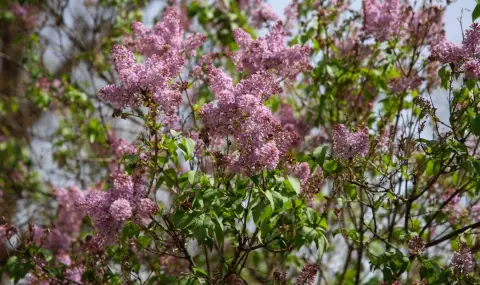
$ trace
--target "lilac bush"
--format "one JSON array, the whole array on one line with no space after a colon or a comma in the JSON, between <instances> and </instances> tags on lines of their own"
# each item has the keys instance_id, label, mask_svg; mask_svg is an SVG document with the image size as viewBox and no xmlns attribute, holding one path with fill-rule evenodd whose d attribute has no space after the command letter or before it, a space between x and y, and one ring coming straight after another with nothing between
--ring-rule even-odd
<instances>
[{"instance_id":1,"label":"lilac bush","mask_svg":"<svg viewBox=\"0 0 480 285\"><path fill-rule=\"evenodd\" d=\"M480 3L472 11L473 24L465 29L461 45L448 41L444 29L444 14L451 1L432 1L364 0L359 10L348 0L291 0L279 16L268 2L259 0L164 1L158 11L151 11L153 0L124 0L120 1L8 0L0 3L1 41L0 58L0 146L0 283L39 284L479 284L480 172L480 105L478 81L480 74ZM152 28L143 22L143 11L157 15Z\"/></svg>"}]
</instances>

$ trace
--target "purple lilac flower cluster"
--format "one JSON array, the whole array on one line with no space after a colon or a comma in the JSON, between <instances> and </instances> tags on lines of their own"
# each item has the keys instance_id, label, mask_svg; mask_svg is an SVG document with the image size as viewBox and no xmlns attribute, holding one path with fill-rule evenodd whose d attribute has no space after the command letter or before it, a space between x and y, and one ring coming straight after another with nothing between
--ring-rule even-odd
<instances>
[{"instance_id":1,"label":"purple lilac flower cluster","mask_svg":"<svg viewBox=\"0 0 480 285\"><path fill-rule=\"evenodd\" d=\"M431 52L431 58L445 64L446 63L451 63L462 71L463 71L466 77L471 78L480 78L480 23L474 23L466 30L464 39L461 46L444 39L440 42L432 47Z\"/></svg>"},{"instance_id":2,"label":"purple lilac flower cluster","mask_svg":"<svg viewBox=\"0 0 480 285\"><path fill-rule=\"evenodd\" d=\"M274 22L278 20L278 15L274 12L272 7L261 0L255 0L254 3L254 7L251 13L250 14L250 20L253 27L257 28L261 28L264 23L273 22Z\"/></svg>"},{"instance_id":3,"label":"purple lilac flower cluster","mask_svg":"<svg viewBox=\"0 0 480 285\"><path fill-rule=\"evenodd\" d=\"M71 244L78 236L83 217L83 214L75 208L75 201L83 196L82 190L74 186L67 189L55 189L55 197L59 205L57 218L54 225L54 228L50 230L45 230L39 226L35 226L33 232L33 239L36 244L55 253L60 250L68 250Z\"/></svg>"},{"instance_id":4,"label":"purple lilac flower cluster","mask_svg":"<svg viewBox=\"0 0 480 285\"><path fill-rule=\"evenodd\" d=\"M121 85L108 85L102 88L100 93L103 100L112 104L117 108L138 106L142 103L148 103L152 101L160 106L164 114L164 123L171 126L175 125L178 120L177 110L182 101L181 92L176 84L171 82L181 72L187 61L187 56L191 55L207 38L203 35L193 35L184 40L183 37L184 33L178 12L173 8L167 8L161 21L156 24L152 31L139 22L133 22L132 26L136 39L133 43L133 48L146 58L143 63L138 63L132 50L122 45L115 46L111 52L115 67L119 75Z\"/></svg>"},{"instance_id":5,"label":"purple lilac flower cluster","mask_svg":"<svg viewBox=\"0 0 480 285\"><path fill-rule=\"evenodd\" d=\"M112 149L113 149L116 156L119 157L120 157L126 154L134 154L137 152L137 148L134 145L127 142L122 139L117 140L115 139L114 138L112 144L111 142Z\"/></svg>"},{"instance_id":6,"label":"purple lilac flower cluster","mask_svg":"<svg viewBox=\"0 0 480 285\"><path fill-rule=\"evenodd\" d=\"M425 243L421 237L419 236L413 236L408 242L408 246L409 254L414 255L421 255L424 253L425 249Z\"/></svg>"},{"instance_id":7,"label":"purple lilac flower cluster","mask_svg":"<svg viewBox=\"0 0 480 285\"><path fill-rule=\"evenodd\" d=\"M318 270L318 266L314 264L306 264L303 268L296 281L294 284L297 285L310 285L315 284L315 282L317 275Z\"/></svg>"},{"instance_id":8,"label":"purple lilac flower cluster","mask_svg":"<svg viewBox=\"0 0 480 285\"><path fill-rule=\"evenodd\" d=\"M234 171L249 174L253 174L264 169L274 169L282 157L298 138L296 134L282 128L282 124L278 121L264 103L270 96L282 92L279 79L287 77L292 78L309 67L308 60L308 48L297 46L285 47L285 35L281 22L278 22L265 37L253 40L249 34L240 29L234 30L234 37L241 50L232 53L232 58L238 70L247 71L249 75L234 86L232 78L210 64L206 66L209 85L217 100L202 107L200 115L204 123L204 134L207 134L209 139L220 139L230 137L235 139L237 150L229 155L228 159Z\"/></svg>"},{"instance_id":9,"label":"purple lilac flower cluster","mask_svg":"<svg viewBox=\"0 0 480 285\"><path fill-rule=\"evenodd\" d=\"M202 107L200 114L205 126L204 131L209 134L209 138L220 138L233 137L237 143L238 151L233 153L229 156L233 169L239 172L252 173L266 168L271 169L276 167L281 157L296 139L295 134L284 130L268 108L263 104L266 99L273 94L279 94L281 90L274 77L268 73L257 73L234 86L230 77L217 68L209 67L208 77L211 89L216 96L217 100Z\"/></svg>"},{"instance_id":10,"label":"purple lilac flower cluster","mask_svg":"<svg viewBox=\"0 0 480 285\"><path fill-rule=\"evenodd\" d=\"M369 137L367 128L363 128L355 132L349 132L344 125L340 124L333 127L333 152L336 157L347 160L352 158L356 156L364 156L368 153L369 149Z\"/></svg>"},{"instance_id":11,"label":"purple lilac flower cluster","mask_svg":"<svg viewBox=\"0 0 480 285\"><path fill-rule=\"evenodd\" d=\"M156 212L157 208L156 204L147 197L146 185L139 176L129 176L120 172L113 177L113 188L109 191L105 192L94 189L84 196L76 200L76 207L92 219L97 232L90 242L91 249L101 249L114 241L123 225L124 221L128 219L132 219L139 223L148 218Z\"/></svg>"},{"instance_id":12,"label":"purple lilac flower cluster","mask_svg":"<svg viewBox=\"0 0 480 285\"><path fill-rule=\"evenodd\" d=\"M240 50L233 52L231 57L236 66L238 71L247 71L252 75L257 73L268 72L272 73L282 78L294 78L300 73L310 69L309 59L310 49L306 46L294 45L290 47L285 47L286 37L282 22L277 22L270 30L269 34L254 40L248 33L241 29L237 29L233 32L236 43L240 46Z\"/></svg>"},{"instance_id":13,"label":"purple lilac flower cluster","mask_svg":"<svg viewBox=\"0 0 480 285\"><path fill-rule=\"evenodd\" d=\"M399 0L388 0L383 3L378 0L363 0L364 22L364 30L366 34L372 35L379 41L384 41L388 40L399 32L403 24L402 17L402 7Z\"/></svg>"},{"instance_id":14,"label":"purple lilac flower cluster","mask_svg":"<svg viewBox=\"0 0 480 285\"><path fill-rule=\"evenodd\" d=\"M364 31L367 36L373 36L378 42L387 41L393 37L400 37L409 42L415 45L422 44L434 45L441 41L444 34L443 25L443 19L444 9L437 6L422 6L421 10L415 11L407 4L403 3L399 0L387 0L383 1L377 0L363 0L364 22Z\"/></svg>"},{"instance_id":15,"label":"purple lilac flower cluster","mask_svg":"<svg viewBox=\"0 0 480 285\"><path fill-rule=\"evenodd\" d=\"M473 272L473 259L471 251L465 243L462 243L457 251L455 251L452 260L451 265L454 271L458 273L468 274L472 272Z\"/></svg>"},{"instance_id":16,"label":"purple lilac flower cluster","mask_svg":"<svg viewBox=\"0 0 480 285\"><path fill-rule=\"evenodd\" d=\"M281 104L278 111L276 114L276 117L284 129L297 134L299 138L293 146L294 147L300 147L303 143L304 138L306 137L310 130L308 126L304 117L296 118L293 112L292 106L288 104Z\"/></svg>"},{"instance_id":17,"label":"purple lilac flower cluster","mask_svg":"<svg viewBox=\"0 0 480 285\"><path fill-rule=\"evenodd\" d=\"M389 88L392 93L400 93L409 90L413 90L418 88L422 84L423 78L422 78L418 76L411 76L407 77L403 77L394 79L389 82Z\"/></svg>"},{"instance_id":18,"label":"purple lilac flower cluster","mask_svg":"<svg viewBox=\"0 0 480 285\"><path fill-rule=\"evenodd\" d=\"M294 176L299 179L302 185L306 185L305 184L308 180L310 176L310 167L308 163L307 162L303 162L301 163L297 163L291 167L289 169L290 174Z\"/></svg>"}]
</instances>

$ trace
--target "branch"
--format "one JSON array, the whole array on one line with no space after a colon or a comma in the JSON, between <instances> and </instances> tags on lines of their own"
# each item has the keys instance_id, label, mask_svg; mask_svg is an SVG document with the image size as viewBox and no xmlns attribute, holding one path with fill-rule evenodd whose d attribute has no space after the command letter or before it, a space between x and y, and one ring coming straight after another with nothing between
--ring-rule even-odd
<instances>
[{"instance_id":1,"label":"branch","mask_svg":"<svg viewBox=\"0 0 480 285\"><path fill-rule=\"evenodd\" d=\"M435 240L427 244L426 247L427 248L434 246L441 243L466 231L470 229L476 228L480 227L480 222L476 222L478 223L475 223L457 230L441 238Z\"/></svg>"}]
</instances>

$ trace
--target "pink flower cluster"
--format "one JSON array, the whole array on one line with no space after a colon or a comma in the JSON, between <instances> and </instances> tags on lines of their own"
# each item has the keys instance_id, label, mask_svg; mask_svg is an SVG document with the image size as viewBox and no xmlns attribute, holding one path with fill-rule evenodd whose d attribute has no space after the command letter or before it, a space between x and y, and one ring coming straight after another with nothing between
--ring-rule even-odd
<instances>
[{"instance_id":1,"label":"pink flower cluster","mask_svg":"<svg viewBox=\"0 0 480 285\"><path fill-rule=\"evenodd\" d=\"M290 47L285 47L286 37L282 22L277 22L270 30L269 34L254 40L248 33L241 29L235 29L234 34L235 40L241 49L232 53L232 59L239 71L247 71L252 75L256 73L269 72L273 73L282 78L295 78L296 75L309 69L309 56L310 50L307 46L294 45Z\"/></svg>"},{"instance_id":2,"label":"pink flower cluster","mask_svg":"<svg viewBox=\"0 0 480 285\"><path fill-rule=\"evenodd\" d=\"M315 284L315 282L317 275L318 270L318 266L314 264L306 264L302 269L299 276L294 284L297 285L311 285Z\"/></svg>"},{"instance_id":3,"label":"pink flower cluster","mask_svg":"<svg viewBox=\"0 0 480 285\"><path fill-rule=\"evenodd\" d=\"M415 45L422 44L434 45L439 43L443 38L445 34L443 27L443 20L444 10L437 6L424 6L420 11L415 12L407 8L403 8L407 11L409 11L405 25L406 33L406 39Z\"/></svg>"},{"instance_id":4,"label":"pink flower cluster","mask_svg":"<svg viewBox=\"0 0 480 285\"><path fill-rule=\"evenodd\" d=\"M51 251L54 254L56 263L66 265L64 275L65 280L81 284L83 284L81 280L84 270L82 266L75 266L67 252L70 250L71 245L78 236L80 232L80 227L84 216L75 206L75 201L83 197L82 191L77 187L74 186L67 189L60 188L55 190L54 195L58 203L58 214L53 229L44 229L38 226L33 226L31 234L34 243L38 246ZM39 277L30 272L27 276L28 284L56 284L57 280L48 276Z\"/></svg>"},{"instance_id":5,"label":"pink flower cluster","mask_svg":"<svg viewBox=\"0 0 480 285\"><path fill-rule=\"evenodd\" d=\"M421 85L423 80L421 77L415 76L411 76L407 77L403 77L395 79L389 82L389 88L392 93L400 93L408 90L412 90L417 89Z\"/></svg>"},{"instance_id":6,"label":"pink flower cluster","mask_svg":"<svg viewBox=\"0 0 480 285\"><path fill-rule=\"evenodd\" d=\"M291 0L289 4L285 7L284 12L284 13L286 20L285 26L288 31L290 36L291 30L293 30L294 29L297 22L297 19L299 14L298 9L299 9L299 5L298 0Z\"/></svg>"},{"instance_id":7,"label":"pink flower cluster","mask_svg":"<svg viewBox=\"0 0 480 285\"><path fill-rule=\"evenodd\" d=\"M308 180L310 176L310 167L308 163L307 162L303 162L301 163L297 163L291 167L289 169L290 174L299 179L302 185L306 185L305 184Z\"/></svg>"},{"instance_id":8,"label":"pink flower cluster","mask_svg":"<svg viewBox=\"0 0 480 285\"><path fill-rule=\"evenodd\" d=\"M458 273L468 274L472 272L474 267L473 264L473 259L471 250L468 247L464 242L460 246L459 250L455 251L452 260L451 265L454 271Z\"/></svg>"},{"instance_id":9,"label":"pink flower cluster","mask_svg":"<svg viewBox=\"0 0 480 285\"><path fill-rule=\"evenodd\" d=\"M277 15L273 10L271 6L265 3L261 0L255 0L254 6L255 6L250 14L250 19L252 26L257 28L261 28L264 23L269 22L273 22L278 20L278 16Z\"/></svg>"},{"instance_id":10,"label":"pink flower cluster","mask_svg":"<svg viewBox=\"0 0 480 285\"><path fill-rule=\"evenodd\" d=\"M134 145L127 142L122 139L117 139L119 140L113 139L113 141L111 144L112 147L116 156L119 157L120 157L126 154L134 154L137 152L137 148Z\"/></svg>"},{"instance_id":11,"label":"pink flower cluster","mask_svg":"<svg viewBox=\"0 0 480 285\"><path fill-rule=\"evenodd\" d=\"M304 118L296 118L293 112L293 107L289 104L281 104L276 115L277 118L284 129L297 134L299 138L293 146L294 147L300 147L303 142L304 137L307 135L310 130L307 125Z\"/></svg>"},{"instance_id":12,"label":"pink flower cluster","mask_svg":"<svg viewBox=\"0 0 480 285\"><path fill-rule=\"evenodd\" d=\"M349 132L344 125L341 124L334 126L332 135L333 137L333 152L336 157L347 160L352 158L356 156L364 156L368 153L369 149L369 141L368 128L363 128L355 132Z\"/></svg>"},{"instance_id":13,"label":"pink flower cluster","mask_svg":"<svg viewBox=\"0 0 480 285\"><path fill-rule=\"evenodd\" d=\"M59 204L58 211L58 215L52 230L45 230L38 226L35 226L33 233L34 242L38 245L55 253L60 250L68 250L71 244L78 236L83 217L83 214L75 208L75 201L83 196L82 190L74 186L67 189L55 189L55 197Z\"/></svg>"},{"instance_id":14,"label":"pink flower cluster","mask_svg":"<svg viewBox=\"0 0 480 285\"><path fill-rule=\"evenodd\" d=\"M402 6L398 0L387 0L383 3L379 0L363 0L364 22L364 30L366 34L372 35L379 41L384 41L389 40L393 36L399 33L403 23L402 19L403 15Z\"/></svg>"},{"instance_id":15,"label":"pink flower cluster","mask_svg":"<svg viewBox=\"0 0 480 285\"><path fill-rule=\"evenodd\" d=\"M434 45L438 43L444 34L443 25L443 14L444 10L437 6L429 6L425 5L418 11L413 11L413 9L399 0L387 0L383 1L377 0L363 0L364 22L364 30L365 34L374 36L376 40L380 42L389 40L393 37L399 37L415 45L424 44Z\"/></svg>"},{"instance_id":16,"label":"pink flower cluster","mask_svg":"<svg viewBox=\"0 0 480 285\"><path fill-rule=\"evenodd\" d=\"M474 23L466 30L464 39L461 46L448 41L445 37L436 45L432 46L431 53L431 58L445 64L446 63L452 63L465 73L465 76L469 78L480 78L480 23Z\"/></svg>"},{"instance_id":17,"label":"pink flower cluster","mask_svg":"<svg viewBox=\"0 0 480 285\"><path fill-rule=\"evenodd\" d=\"M157 23L152 31L139 22L132 23L132 28L136 37L132 47L145 57L144 63L137 63L133 52L123 45L117 45L112 49L111 54L122 85L108 85L102 88L100 93L103 100L112 104L117 108L138 106L142 103L153 101L160 106L164 114L164 123L173 126L178 120L177 109L182 101L181 92L176 84L171 82L180 73L187 61L187 57L207 39L202 35L193 35L183 40L183 30L178 12L173 8L167 8L161 21Z\"/></svg>"},{"instance_id":18,"label":"pink flower cluster","mask_svg":"<svg viewBox=\"0 0 480 285\"><path fill-rule=\"evenodd\" d=\"M238 151L230 155L231 165L235 171L247 173L254 173L265 168L272 169L276 167L282 155L286 153L288 149L296 139L295 134L284 130L268 108L262 104L272 95L280 93L281 89L273 76L268 73L257 73L233 86L232 79L220 70L214 67L209 67L208 75L210 88L218 99L202 107L200 115L204 123L204 131L209 134L209 138L222 138L233 137L237 144Z\"/></svg>"},{"instance_id":19,"label":"pink flower cluster","mask_svg":"<svg viewBox=\"0 0 480 285\"><path fill-rule=\"evenodd\" d=\"M114 241L122 227L125 220L132 218L137 222L141 222L155 213L157 209L156 203L148 198L144 183L139 177L128 176L122 173L117 173L113 178L113 188L109 191L105 192L94 189L84 196L76 200L76 207L92 219L96 229L96 234L90 242L91 249L101 249Z\"/></svg>"},{"instance_id":20,"label":"pink flower cluster","mask_svg":"<svg viewBox=\"0 0 480 285\"><path fill-rule=\"evenodd\" d=\"M425 243L422 239L422 238L418 236L413 236L408 242L408 246L409 254L414 255L421 255L424 253L425 249Z\"/></svg>"},{"instance_id":21,"label":"pink flower cluster","mask_svg":"<svg viewBox=\"0 0 480 285\"><path fill-rule=\"evenodd\" d=\"M279 84L279 79L287 77L292 78L309 67L308 60L309 49L301 46L285 47L285 35L281 22L278 22L265 37L253 40L249 34L240 29L234 30L234 37L241 50L232 53L232 59L239 71L248 71L248 76L235 85L231 77L209 63L206 67L209 85L217 100L202 107L200 115L204 123L204 134L207 134L209 139L221 139L231 137L235 139L237 151L229 155L228 159L234 171L252 174L264 169L274 169L282 157L298 138L296 134L284 129L264 103L272 95L283 92Z\"/></svg>"}]
</instances>

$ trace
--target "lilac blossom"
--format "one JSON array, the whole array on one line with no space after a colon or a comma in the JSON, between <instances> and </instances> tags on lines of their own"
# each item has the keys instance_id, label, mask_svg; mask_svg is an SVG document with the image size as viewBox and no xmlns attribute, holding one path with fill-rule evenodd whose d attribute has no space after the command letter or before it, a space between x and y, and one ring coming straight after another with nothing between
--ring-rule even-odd
<instances>
[{"instance_id":1,"label":"lilac blossom","mask_svg":"<svg viewBox=\"0 0 480 285\"><path fill-rule=\"evenodd\" d=\"M227 285L246 285L246 283L240 276L235 274L231 274L225 280Z\"/></svg>"},{"instance_id":2,"label":"lilac blossom","mask_svg":"<svg viewBox=\"0 0 480 285\"><path fill-rule=\"evenodd\" d=\"M83 197L83 193L76 187L74 186L67 189L56 189L54 195L59 205L57 218L52 229L44 229L38 226L34 226L32 233L34 243L55 253L62 250L68 250L72 242L78 237L82 220L84 216L75 206L75 201Z\"/></svg>"},{"instance_id":3,"label":"lilac blossom","mask_svg":"<svg viewBox=\"0 0 480 285\"><path fill-rule=\"evenodd\" d=\"M432 47L431 52L431 59L439 61L444 64L449 63L459 67L459 70L463 71L467 78L480 78L480 69L479 65L480 61L479 59L480 55L480 24L474 23L466 30L464 39L461 46L450 42L444 38L437 44Z\"/></svg>"},{"instance_id":4,"label":"lilac blossom","mask_svg":"<svg viewBox=\"0 0 480 285\"><path fill-rule=\"evenodd\" d=\"M124 221L132 216L132 209L129 201L121 198L117 200L112 203L109 210L112 217L117 221Z\"/></svg>"},{"instance_id":5,"label":"lilac blossom","mask_svg":"<svg viewBox=\"0 0 480 285\"><path fill-rule=\"evenodd\" d=\"M363 0L364 24L364 30L367 35L372 35L379 41L386 41L388 40L402 29L402 6L398 0L387 0L383 3L378 0Z\"/></svg>"},{"instance_id":6,"label":"lilac blossom","mask_svg":"<svg viewBox=\"0 0 480 285\"><path fill-rule=\"evenodd\" d=\"M269 22L277 21L278 20L278 16L277 15L273 10L271 6L267 4L260 1L252 11L250 15L250 19L253 26L257 28L261 28L264 23Z\"/></svg>"},{"instance_id":7,"label":"lilac blossom","mask_svg":"<svg viewBox=\"0 0 480 285\"><path fill-rule=\"evenodd\" d=\"M100 94L103 100L112 104L118 109L139 106L142 101L150 102L149 97L160 106L164 114L164 123L173 127L178 120L177 110L182 101L181 93L177 85L172 84L172 80L181 72L187 61L187 55L191 55L207 38L202 35L193 35L184 40L183 35L184 33L178 13L174 8L167 8L161 21L157 23L152 31L139 22L135 22L131 25L137 40L132 44L145 58L144 63L137 63L133 52L124 46L118 45L113 48L111 53L115 67L121 81L121 85L107 85L101 89Z\"/></svg>"},{"instance_id":8,"label":"lilac blossom","mask_svg":"<svg viewBox=\"0 0 480 285\"><path fill-rule=\"evenodd\" d=\"M285 29L289 31L289 32L294 29L296 24L299 13L298 14L299 5L298 0L291 0L289 4L285 7L284 12L285 17L287 20L285 24Z\"/></svg>"},{"instance_id":9,"label":"lilac blossom","mask_svg":"<svg viewBox=\"0 0 480 285\"><path fill-rule=\"evenodd\" d=\"M302 269L302 270L297 278L296 282L293 284L298 285L313 285L316 279L318 270L318 266L314 264L306 264Z\"/></svg>"},{"instance_id":10,"label":"lilac blossom","mask_svg":"<svg viewBox=\"0 0 480 285\"><path fill-rule=\"evenodd\" d=\"M65 250L60 250L56 253L55 258L55 260L57 264L63 264L67 266L71 266L72 262L71 258Z\"/></svg>"},{"instance_id":11,"label":"lilac blossom","mask_svg":"<svg viewBox=\"0 0 480 285\"><path fill-rule=\"evenodd\" d=\"M7 242L9 239L8 234L7 236L8 229L7 225L0 225L0 248L2 248L3 244Z\"/></svg>"},{"instance_id":12,"label":"lilac blossom","mask_svg":"<svg viewBox=\"0 0 480 285\"><path fill-rule=\"evenodd\" d=\"M271 74L265 73L257 73L241 81L234 87L231 78L217 68L209 67L208 75L210 88L218 99L202 107L200 114L205 126L204 133L208 134L209 139L224 138L229 136L234 138L237 145L238 151L230 155L231 166L235 171L247 173L254 173L260 170L275 168L279 161L280 157L286 153L296 139L296 134L282 129L281 124L276 120L271 111L262 103L272 95L280 93L281 89Z\"/></svg>"},{"instance_id":13,"label":"lilac blossom","mask_svg":"<svg viewBox=\"0 0 480 285\"><path fill-rule=\"evenodd\" d=\"M421 255L424 253L425 249L425 243L422 239L422 238L418 236L413 236L408 242L408 246L409 254L414 255Z\"/></svg>"},{"instance_id":14,"label":"lilac blossom","mask_svg":"<svg viewBox=\"0 0 480 285\"><path fill-rule=\"evenodd\" d=\"M310 176L310 167L308 163L307 162L303 162L301 163L297 163L291 167L289 169L289 173L295 177L299 179L302 185L305 185L308 180Z\"/></svg>"},{"instance_id":15,"label":"lilac blossom","mask_svg":"<svg viewBox=\"0 0 480 285\"><path fill-rule=\"evenodd\" d=\"M475 22L470 26L470 28L465 31L465 37L463 41L462 42L464 53L468 55L470 57L476 57L480 56L480 24Z\"/></svg>"},{"instance_id":16,"label":"lilac blossom","mask_svg":"<svg viewBox=\"0 0 480 285\"><path fill-rule=\"evenodd\" d=\"M277 22L270 30L269 34L254 40L248 33L241 29L234 30L234 36L235 40L239 46L241 50L232 53L232 59L239 71L247 71L251 74L259 73L268 71L276 74L281 77L293 78L298 74L309 69L309 56L310 50L307 46L294 45L291 47L285 47L285 34L282 22Z\"/></svg>"},{"instance_id":17,"label":"lilac blossom","mask_svg":"<svg viewBox=\"0 0 480 285\"><path fill-rule=\"evenodd\" d=\"M88 194L76 201L77 208L90 217L95 225L96 233L90 243L91 249L100 249L113 243L122 227L125 220L131 217L135 220L139 220L145 217L145 199L147 199L146 184L137 176L128 176L122 173L116 173L113 178L113 188L106 192L95 189L91 190ZM155 209L150 202L149 214L154 214Z\"/></svg>"},{"instance_id":18,"label":"lilac blossom","mask_svg":"<svg viewBox=\"0 0 480 285\"><path fill-rule=\"evenodd\" d=\"M84 197L82 192L77 186L73 186L67 189L59 189L55 190L55 196L59 204L58 216L55 222L55 229L65 234L72 240L76 239L78 237L83 217L82 213L76 209L75 205L75 201L81 197Z\"/></svg>"},{"instance_id":19,"label":"lilac blossom","mask_svg":"<svg viewBox=\"0 0 480 285\"><path fill-rule=\"evenodd\" d=\"M309 177L302 187L301 192L300 194L301 198L308 200L313 200L316 194L318 194L321 190L324 184L324 179L323 172L321 168L318 168L314 174Z\"/></svg>"},{"instance_id":20,"label":"lilac blossom","mask_svg":"<svg viewBox=\"0 0 480 285\"><path fill-rule=\"evenodd\" d=\"M296 118L294 115L292 106L289 104L281 104L276 116L283 128L286 130L296 134L299 138L292 147L300 147L303 141L303 138L308 134L309 130L306 123L304 118Z\"/></svg>"},{"instance_id":21,"label":"lilac blossom","mask_svg":"<svg viewBox=\"0 0 480 285\"><path fill-rule=\"evenodd\" d=\"M472 253L471 251L465 243L462 243L457 251L454 252L453 257L451 263L451 265L454 271L458 273L468 274L472 272L473 272L473 262Z\"/></svg>"},{"instance_id":22,"label":"lilac blossom","mask_svg":"<svg viewBox=\"0 0 480 285\"><path fill-rule=\"evenodd\" d=\"M126 154L134 154L137 152L137 148L134 145L127 142L122 139L117 140L114 138L112 143L111 144L112 147L116 156L119 157L120 157Z\"/></svg>"},{"instance_id":23,"label":"lilac blossom","mask_svg":"<svg viewBox=\"0 0 480 285\"><path fill-rule=\"evenodd\" d=\"M465 77L470 78L480 78L480 60L474 59L470 59L463 64L461 68L464 71Z\"/></svg>"},{"instance_id":24,"label":"lilac blossom","mask_svg":"<svg viewBox=\"0 0 480 285\"><path fill-rule=\"evenodd\" d=\"M33 29L37 25L38 19L38 8L35 6L27 3L23 4L17 2L12 5L11 10L15 16L22 24L27 30L29 30Z\"/></svg>"},{"instance_id":25,"label":"lilac blossom","mask_svg":"<svg viewBox=\"0 0 480 285\"><path fill-rule=\"evenodd\" d=\"M421 77L415 76L411 76L407 77L404 77L393 79L389 84L390 91L393 93L398 93L405 92L405 91L417 89L421 84L423 80Z\"/></svg>"},{"instance_id":26,"label":"lilac blossom","mask_svg":"<svg viewBox=\"0 0 480 285\"><path fill-rule=\"evenodd\" d=\"M349 132L344 125L340 124L335 126L333 130L333 152L336 157L341 158L347 160L352 158L355 156L364 156L368 153L369 149L369 137L367 128L363 128L355 132Z\"/></svg>"},{"instance_id":27,"label":"lilac blossom","mask_svg":"<svg viewBox=\"0 0 480 285\"><path fill-rule=\"evenodd\" d=\"M439 61L443 63L458 62L463 56L464 52L461 45L456 44L449 41L444 38L435 45L432 46L431 51L431 58Z\"/></svg>"},{"instance_id":28,"label":"lilac blossom","mask_svg":"<svg viewBox=\"0 0 480 285\"><path fill-rule=\"evenodd\" d=\"M473 219L473 220L478 221L480 221L480 204L476 204L478 205L473 205L471 208L470 212Z\"/></svg>"},{"instance_id":29,"label":"lilac blossom","mask_svg":"<svg viewBox=\"0 0 480 285\"><path fill-rule=\"evenodd\" d=\"M274 279L273 284L276 285L287 285L286 272L282 272L276 271L274 273Z\"/></svg>"},{"instance_id":30,"label":"lilac blossom","mask_svg":"<svg viewBox=\"0 0 480 285\"><path fill-rule=\"evenodd\" d=\"M55 253L60 250L68 250L70 246L71 242L71 238L67 234L63 233L57 229L44 229L38 226L34 226L33 233L33 239L34 243L38 246L49 250Z\"/></svg>"},{"instance_id":31,"label":"lilac blossom","mask_svg":"<svg viewBox=\"0 0 480 285\"><path fill-rule=\"evenodd\" d=\"M410 15L406 18L408 22L408 25L405 25L406 31L406 36L407 40L411 41L415 45L422 44L435 45L441 41L442 41L445 34L443 27L443 20L444 10L438 6L423 6L422 9L416 12L410 11Z\"/></svg>"}]
</instances>

